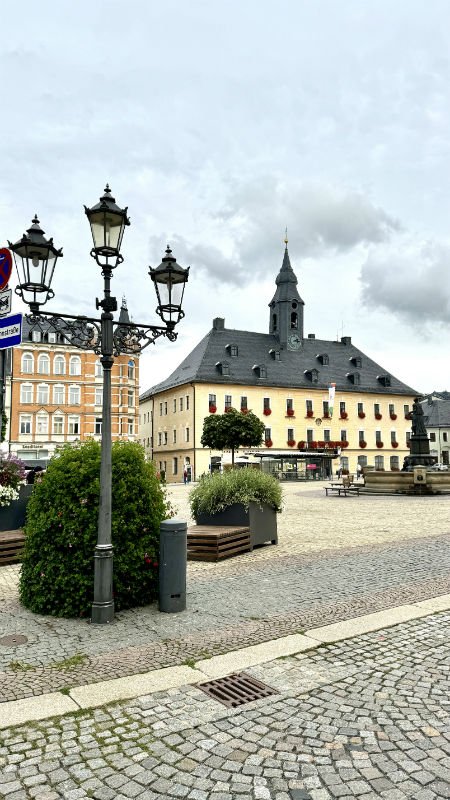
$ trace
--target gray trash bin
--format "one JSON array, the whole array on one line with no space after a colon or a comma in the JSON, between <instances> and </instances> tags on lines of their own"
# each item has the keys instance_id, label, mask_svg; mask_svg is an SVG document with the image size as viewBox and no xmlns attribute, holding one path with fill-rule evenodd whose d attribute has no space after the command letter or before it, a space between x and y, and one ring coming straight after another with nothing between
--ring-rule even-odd
<instances>
[{"instance_id":1,"label":"gray trash bin","mask_svg":"<svg viewBox=\"0 0 450 800\"><path fill-rule=\"evenodd\" d=\"M171 613L186 610L186 581L187 559L187 522L177 519L169 519L163 521L160 526L159 597L159 611Z\"/></svg>"}]
</instances>

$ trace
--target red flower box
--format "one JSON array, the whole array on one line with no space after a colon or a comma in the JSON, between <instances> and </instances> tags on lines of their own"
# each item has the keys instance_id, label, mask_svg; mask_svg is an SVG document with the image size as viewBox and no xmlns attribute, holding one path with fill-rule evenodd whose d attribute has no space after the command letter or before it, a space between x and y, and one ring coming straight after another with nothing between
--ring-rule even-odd
<instances>
[{"instance_id":1,"label":"red flower box","mask_svg":"<svg viewBox=\"0 0 450 800\"><path fill-rule=\"evenodd\" d=\"M272 412L270 408L266 408L263 410L263 414L266 416L272 415L271 414Z\"/></svg>"},{"instance_id":2,"label":"red flower box","mask_svg":"<svg viewBox=\"0 0 450 800\"><path fill-rule=\"evenodd\" d=\"M359 440L359 445L361 448L365 448L367 446L367 442L364 440Z\"/></svg>"},{"instance_id":3,"label":"red flower box","mask_svg":"<svg viewBox=\"0 0 450 800\"><path fill-rule=\"evenodd\" d=\"M308 443L309 448L312 449L317 449L318 443L316 441L312 441Z\"/></svg>"},{"instance_id":4,"label":"red flower box","mask_svg":"<svg viewBox=\"0 0 450 800\"><path fill-rule=\"evenodd\" d=\"M266 447L272 447L273 443L271 439L266 439L265 442Z\"/></svg>"},{"instance_id":5,"label":"red flower box","mask_svg":"<svg viewBox=\"0 0 450 800\"><path fill-rule=\"evenodd\" d=\"M295 440L291 439L293 440L288 440L287 443L289 447L294 447L296 443Z\"/></svg>"},{"instance_id":6,"label":"red flower box","mask_svg":"<svg viewBox=\"0 0 450 800\"><path fill-rule=\"evenodd\" d=\"M358 416L360 419L364 419L366 415L365 416L365 412L361 411L359 413L358 411Z\"/></svg>"},{"instance_id":7,"label":"red flower box","mask_svg":"<svg viewBox=\"0 0 450 800\"><path fill-rule=\"evenodd\" d=\"M323 417L323 419L330 419L330 415L329 412L324 412Z\"/></svg>"},{"instance_id":8,"label":"red flower box","mask_svg":"<svg viewBox=\"0 0 450 800\"><path fill-rule=\"evenodd\" d=\"M287 416L291 417L294 416L294 409L287 409Z\"/></svg>"},{"instance_id":9,"label":"red flower box","mask_svg":"<svg viewBox=\"0 0 450 800\"><path fill-rule=\"evenodd\" d=\"M375 415L375 419L380 420L382 419L382 414L380 413L376 413Z\"/></svg>"},{"instance_id":10,"label":"red flower box","mask_svg":"<svg viewBox=\"0 0 450 800\"><path fill-rule=\"evenodd\" d=\"M298 450L305 449L305 441L299 441L297 445Z\"/></svg>"},{"instance_id":11,"label":"red flower box","mask_svg":"<svg viewBox=\"0 0 450 800\"><path fill-rule=\"evenodd\" d=\"M391 443L393 448L397 448L398 446L398 442L396 441L394 441Z\"/></svg>"},{"instance_id":12,"label":"red flower box","mask_svg":"<svg viewBox=\"0 0 450 800\"><path fill-rule=\"evenodd\" d=\"M231 406L229 407L225 407L224 409L224 413L228 413L232 411L234 409Z\"/></svg>"},{"instance_id":13,"label":"red flower box","mask_svg":"<svg viewBox=\"0 0 450 800\"><path fill-rule=\"evenodd\" d=\"M312 418L314 415L314 411L312 410L307 410L306 415L307 418Z\"/></svg>"},{"instance_id":14,"label":"red flower box","mask_svg":"<svg viewBox=\"0 0 450 800\"><path fill-rule=\"evenodd\" d=\"M411 412L407 412L409 413L405 414L405 420L411 421L410 420L412 419L412 415Z\"/></svg>"},{"instance_id":15,"label":"red flower box","mask_svg":"<svg viewBox=\"0 0 450 800\"><path fill-rule=\"evenodd\" d=\"M340 413L340 419L347 419L348 417L348 413L349 412L343 411L341 412Z\"/></svg>"},{"instance_id":16,"label":"red flower box","mask_svg":"<svg viewBox=\"0 0 450 800\"><path fill-rule=\"evenodd\" d=\"M216 413L217 409L217 407L215 405L211 404L209 406L209 413Z\"/></svg>"},{"instance_id":17,"label":"red flower box","mask_svg":"<svg viewBox=\"0 0 450 800\"><path fill-rule=\"evenodd\" d=\"M392 420L396 420L397 419L397 415L395 413L391 413L390 415L390 419Z\"/></svg>"},{"instance_id":18,"label":"red flower box","mask_svg":"<svg viewBox=\"0 0 450 800\"><path fill-rule=\"evenodd\" d=\"M247 409L249 408L241 408L241 413L243 414L247 414L249 410Z\"/></svg>"},{"instance_id":19,"label":"red flower box","mask_svg":"<svg viewBox=\"0 0 450 800\"><path fill-rule=\"evenodd\" d=\"M346 440L342 441L340 443L341 448L347 448L349 446L349 442Z\"/></svg>"},{"instance_id":20,"label":"red flower box","mask_svg":"<svg viewBox=\"0 0 450 800\"><path fill-rule=\"evenodd\" d=\"M381 441L377 441L376 444L377 448L381 449L382 448L384 447L384 443Z\"/></svg>"}]
</instances>

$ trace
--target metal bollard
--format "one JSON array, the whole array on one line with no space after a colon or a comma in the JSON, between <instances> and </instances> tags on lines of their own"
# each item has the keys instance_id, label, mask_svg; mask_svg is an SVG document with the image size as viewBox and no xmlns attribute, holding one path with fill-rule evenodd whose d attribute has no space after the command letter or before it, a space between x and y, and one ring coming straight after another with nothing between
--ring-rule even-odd
<instances>
[{"instance_id":1,"label":"metal bollard","mask_svg":"<svg viewBox=\"0 0 450 800\"><path fill-rule=\"evenodd\" d=\"M187 560L187 522L177 519L169 519L163 521L160 526L159 595L159 611L172 613L186 610L186 582Z\"/></svg>"}]
</instances>

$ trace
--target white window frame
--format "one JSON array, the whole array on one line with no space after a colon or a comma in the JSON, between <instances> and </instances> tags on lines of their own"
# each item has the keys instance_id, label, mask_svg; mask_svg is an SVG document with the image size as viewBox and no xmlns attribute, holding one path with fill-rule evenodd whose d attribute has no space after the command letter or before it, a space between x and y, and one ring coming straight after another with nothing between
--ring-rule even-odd
<instances>
[{"instance_id":1,"label":"white window frame","mask_svg":"<svg viewBox=\"0 0 450 800\"><path fill-rule=\"evenodd\" d=\"M20 414L19 419L19 430L21 435L28 435L32 433L32 414ZM27 427L29 427L29 430L22 430Z\"/></svg>"},{"instance_id":2,"label":"white window frame","mask_svg":"<svg viewBox=\"0 0 450 800\"><path fill-rule=\"evenodd\" d=\"M81 387L77 385L70 385L69 387L68 404L71 405L80 405L81 401ZM74 400L73 401L72 396L73 391L77 393L78 400Z\"/></svg>"},{"instance_id":3,"label":"white window frame","mask_svg":"<svg viewBox=\"0 0 450 800\"><path fill-rule=\"evenodd\" d=\"M76 415L69 415L68 420L68 435L79 436L80 434L80 416ZM77 426L77 430L73 429Z\"/></svg>"},{"instance_id":4,"label":"white window frame","mask_svg":"<svg viewBox=\"0 0 450 800\"><path fill-rule=\"evenodd\" d=\"M23 404L29 404L33 403L33 388L34 390L33 384L23 383L20 388L20 402ZM29 399L25 398L29 397Z\"/></svg>"},{"instance_id":5,"label":"white window frame","mask_svg":"<svg viewBox=\"0 0 450 800\"><path fill-rule=\"evenodd\" d=\"M96 387L95 390L94 402L95 406L102 406L103 402L103 386L101 387Z\"/></svg>"},{"instance_id":6,"label":"white window frame","mask_svg":"<svg viewBox=\"0 0 450 800\"><path fill-rule=\"evenodd\" d=\"M52 431L53 435L64 435L64 415L60 414L52 415ZM61 430L56 429L61 426Z\"/></svg>"},{"instance_id":7,"label":"white window frame","mask_svg":"<svg viewBox=\"0 0 450 800\"><path fill-rule=\"evenodd\" d=\"M81 360L80 356L75 355L70 357L69 366L69 374L72 376L81 376Z\"/></svg>"},{"instance_id":8,"label":"white window frame","mask_svg":"<svg viewBox=\"0 0 450 800\"><path fill-rule=\"evenodd\" d=\"M103 377L103 367L99 358L95 363L95 377Z\"/></svg>"},{"instance_id":9,"label":"white window frame","mask_svg":"<svg viewBox=\"0 0 450 800\"><path fill-rule=\"evenodd\" d=\"M103 422L102 418L98 417L96 417L94 423L94 434L97 435L102 435L102 422Z\"/></svg>"},{"instance_id":10,"label":"white window frame","mask_svg":"<svg viewBox=\"0 0 450 800\"><path fill-rule=\"evenodd\" d=\"M129 360L127 366L127 375L129 380L134 380L135 374L135 364L133 360Z\"/></svg>"},{"instance_id":11,"label":"white window frame","mask_svg":"<svg viewBox=\"0 0 450 800\"><path fill-rule=\"evenodd\" d=\"M128 407L134 407L135 403L135 393L134 389L128 389ZM131 403L130 401L131 398Z\"/></svg>"},{"instance_id":12,"label":"white window frame","mask_svg":"<svg viewBox=\"0 0 450 800\"><path fill-rule=\"evenodd\" d=\"M55 384L53 387L53 404L58 406L64 404L65 400L65 386L62 384Z\"/></svg>"},{"instance_id":13,"label":"white window frame","mask_svg":"<svg viewBox=\"0 0 450 800\"><path fill-rule=\"evenodd\" d=\"M53 365L53 375L65 375L66 371L66 361L63 355L57 354L59 355L55 355Z\"/></svg>"},{"instance_id":14,"label":"white window frame","mask_svg":"<svg viewBox=\"0 0 450 800\"><path fill-rule=\"evenodd\" d=\"M38 384L37 389L37 399L36 401L38 405L49 405L49 385L44 383L42 384Z\"/></svg>"},{"instance_id":15,"label":"white window frame","mask_svg":"<svg viewBox=\"0 0 450 800\"><path fill-rule=\"evenodd\" d=\"M133 435L134 433L134 419L132 418L128 418L127 421L127 431L128 435Z\"/></svg>"},{"instance_id":16,"label":"white window frame","mask_svg":"<svg viewBox=\"0 0 450 800\"><path fill-rule=\"evenodd\" d=\"M37 370L38 374L42 374L49 375L50 373L50 359L48 353L44 353L39 355L38 360L38 368ZM45 369L43 366L45 363Z\"/></svg>"},{"instance_id":17,"label":"white window frame","mask_svg":"<svg viewBox=\"0 0 450 800\"><path fill-rule=\"evenodd\" d=\"M36 417L36 435L48 435L49 425L49 415L46 413L38 413Z\"/></svg>"},{"instance_id":18,"label":"white window frame","mask_svg":"<svg viewBox=\"0 0 450 800\"><path fill-rule=\"evenodd\" d=\"M24 374L32 374L34 371L34 358L32 353L26 352L22 354L21 365L21 372Z\"/></svg>"}]
</instances>

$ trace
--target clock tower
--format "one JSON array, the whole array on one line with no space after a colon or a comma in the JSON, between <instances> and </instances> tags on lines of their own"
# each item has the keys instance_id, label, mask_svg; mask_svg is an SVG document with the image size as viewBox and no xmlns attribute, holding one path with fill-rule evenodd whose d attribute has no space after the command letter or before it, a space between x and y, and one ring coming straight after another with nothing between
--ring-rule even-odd
<instances>
[{"instance_id":1,"label":"clock tower","mask_svg":"<svg viewBox=\"0 0 450 800\"><path fill-rule=\"evenodd\" d=\"M283 262L279 273L276 279L276 291L269 305L270 313L269 333L278 337L281 346L293 351L301 349L303 341L303 311L304 303L297 290L297 278L291 265L287 246L288 242L286 234Z\"/></svg>"}]
</instances>

